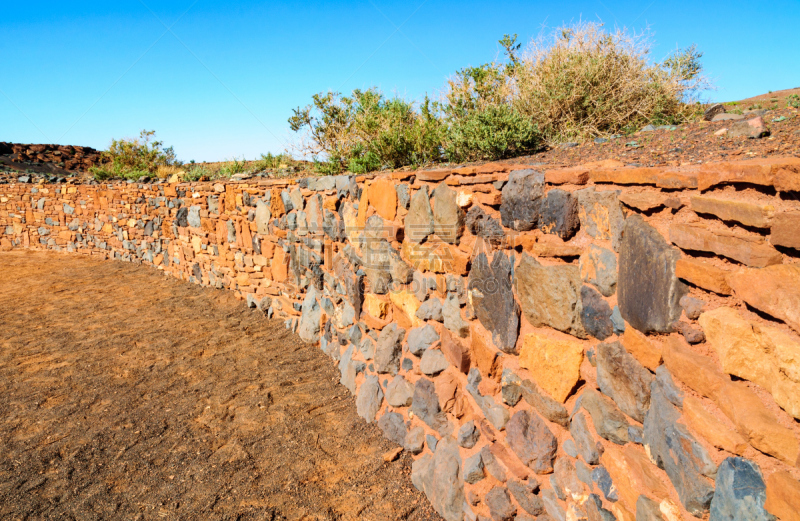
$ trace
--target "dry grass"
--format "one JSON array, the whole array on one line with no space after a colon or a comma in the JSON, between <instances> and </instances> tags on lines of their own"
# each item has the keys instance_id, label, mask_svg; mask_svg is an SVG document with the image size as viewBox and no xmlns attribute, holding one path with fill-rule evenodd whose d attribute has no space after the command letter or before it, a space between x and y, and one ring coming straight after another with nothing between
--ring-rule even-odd
<instances>
[{"instance_id":1,"label":"dry grass","mask_svg":"<svg viewBox=\"0 0 800 521\"><path fill-rule=\"evenodd\" d=\"M156 174L158 178L164 179L168 178L175 174L182 175L185 171L180 167L171 165L169 166L165 165L161 165L157 167Z\"/></svg>"}]
</instances>

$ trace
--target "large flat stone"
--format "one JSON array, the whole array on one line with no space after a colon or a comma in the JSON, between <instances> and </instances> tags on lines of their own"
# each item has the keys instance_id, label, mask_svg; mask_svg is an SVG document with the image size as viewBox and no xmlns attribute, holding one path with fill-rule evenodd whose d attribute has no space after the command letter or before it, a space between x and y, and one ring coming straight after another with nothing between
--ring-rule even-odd
<instances>
[{"instance_id":1,"label":"large flat stone","mask_svg":"<svg viewBox=\"0 0 800 521\"><path fill-rule=\"evenodd\" d=\"M689 289L675 276L675 265L681 254L669 245L657 231L638 216L634 215L625 220L624 232L620 248L618 291L618 302L623 318L635 328L643 332L669 332L673 323L679 319L682 311L678 301Z\"/></svg>"},{"instance_id":2,"label":"large flat stone","mask_svg":"<svg viewBox=\"0 0 800 521\"><path fill-rule=\"evenodd\" d=\"M623 229L624 219L618 197L620 191L596 191L594 186L574 192L576 193L579 204L579 215L582 228L594 239L611 241L613 249L618 250Z\"/></svg>"},{"instance_id":3,"label":"large flat stone","mask_svg":"<svg viewBox=\"0 0 800 521\"><path fill-rule=\"evenodd\" d=\"M622 445L630 441L629 434L629 427L630 425L625 416L615 405L610 399L604 397L594 390L590 389L581 394L581 405L590 415L596 431L599 436L620 445Z\"/></svg>"},{"instance_id":4,"label":"large flat stone","mask_svg":"<svg viewBox=\"0 0 800 521\"><path fill-rule=\"evenodd\" d=\"M723 295L732 295L732 290L730 287L727 279L729 272L714 266L707 262L695 259L687 258L682 258L677 261L675 267L675 273L677 277L703 289Z\"/></svg>"},{"instance_id":5,"label":"large flat stone","mask_svg":"<svg viewBox=\"0 0 800 521\"><path fill-rule=\"evenodd\" d=\"M473 261L469 276L468 289L470 298L478 319L486 329L492 333L492 341L503 352L517 354L516 346L519 327L519 321L520 311L512 292L511 276L512 264L503 252L496 252L490 264L485 253L480 253Z\"/></svg>"},{"instance_id":6,"label":"large flat stone","mask_svg":"<svg viewBox=\"0 0 800 521\"><path fill-rule=\"evenodd\" d=\"M537 227L547 234L554 234L566 241L573 237L577 232L580 227L580 220L578 216L578 199L570 193L560 189L551 189L542 201L541 212Z\"/></svg>"},{"instance_id":7,"label":"large flat stone","mask_svg":"<svg viewBox=\"0 0 800 521\"><path fill-rule=\"evenodd\" d=\"M670 226L669 235L672 243L684 250L708 252L732 259L747 266L761 268L782 262L782 256L775 248L765 242L762 238L742 235L729 232L711 232L705 226L693 224L676 224Z\"/></svg>"},{"instance_id":8,"label":"large flat stone","mask_svg":"<svg viewBox=\"0 0 800 521\"><path fill-rule=\"evenodd\" d=\"M543 266L531 256L523 254L521 261L515 272L516 280L515 284L522 312L533 327L547 326L571 334L580 338L587 338L581 320L581 306L580 291L582 284L578 266L568 265Z\"/></svg>"},{"instance_id":9,"label":"large flat stone","mask_svg":"<svg viewBox=\"0 0 800 521\"><path fill-rule=\"evenodd\" d=\"M610 250L591 244L587 250L581 255L579 264L582 280L592 285L598 289L603 296L609 297L615 293L617 284L617 262L616 255Z\"/></svg>"},{"instance_id":10,"label":"large flat stone","mask_svg":"<svg viewBox=\"0 0 800 521\"><path fill-rule=\"evenodd\" d=\"M771 225L771 230L770 241L771 245L800 250L800 233L797 232L800 230L800 212L784 212L776 215L773 219Z\"/></svg>"},{"instance_id":11,"label":"large flat stone","mask_svg":"<svg viewBox=\"0 0 800 521\"><path fill-rule=\"evenodd\" d=\"M795 519L800 511L800 481L793 478L786 470L772 473L767 479L766 488L766 501L764 506L768 511L782 520Z\"/></svg>"},{"instance_id":12,"label":"large flat stone","mask_svg":"<svg viewBox=\"0 0 800 521\"><path fill-rule=\"evenodd\" d=\"M757 204L729 199L703 196L695 196L691 198L691 207L694 212L701 214L710 214L724 221L734 221L748 226L760 228L768 228L770 225L770 220L775 211L774 207L770 205Z\"/></svg>"},{"instance_id":13,"label":"large flat stone","mask_svg":"<svg viewBox=\"0 0 800 521\"><path fill-rule=\"evenodd\" d=\"M522 410L515 413L506 427L506 440L509 446L523 463L539 474L546 474L553 471L553 464L557 447L557 440L541 418L534 413Z\"/></svg>"},{"instance_id":14,"label":"large flat stone","mask_svg":"<svg viewBox=\"0 0 800 521\"><path fill-rule=\"evenodd\" d=\"M731 274L728 279L735 295L757 309L785 322L796 331L800 333L800 264L782 264L761 269L754 269L744 270Z\"/></svg>"}]
</instances>

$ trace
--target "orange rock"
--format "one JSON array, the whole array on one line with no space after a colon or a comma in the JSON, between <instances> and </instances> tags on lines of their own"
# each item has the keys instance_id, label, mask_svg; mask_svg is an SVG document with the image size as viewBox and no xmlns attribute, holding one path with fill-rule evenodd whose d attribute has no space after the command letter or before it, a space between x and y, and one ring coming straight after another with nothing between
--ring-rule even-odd
<instances>
[{"instance_id":1,"label":"orange rock","mask_svg":"<svg viewBox=\"0 0 800 521\"><path fill-rule=\"evenodd\" d=\"M701 288L723 295L732 295L732 290L727 281L727 277L730 272L716 267L708 263L699 260L688 258L681 258L676 263L675 272L676 276Z\"/></svg>"},{"instance_id":2,"label":"orange rock","mask_svg":"<svg viewBox=\"0 0 800 521\"><path fill-rule=\"evenodd\" d=\"M756 204L741 201L712 197L696 196L691 198L691 207L694 212L701 214L710 214L715 216L724 221L735 221L748 226L763 228L769 227L770 220L775 210L773 206Z\"/></svg>"},{"instance_id":3,"label":"orange rock","mask_svg":"<svg viewBox=\"0 0 800 521\"><path fill-rule=\"evenodd\" d=\"M626 327L625 331L622 338L622 343L626 350L640 362L644 366L654 372L662 361L662 356L661 349L653 343L643 334L632 327Z\"/></svg>"},{"instance_id":4,"label":"orange rock","mask_svg":"<svg viewBox=\"0 0 800 521\"><path fill-rule=\"evenodd\" d=\"M485 193L474 193L474 200L480 204L490 206L499 206L502 202L502 196L501 192L497 191Z\"/></svg>"},{"instance_id":5,"label":"orange rock","mask_svg":"<svg viewBox=\"0 0 800 521\"><path fill-rule=\"evenodd\" d=\"M800 521L800 482L795 479L786 471L778 471L769 476L766 481L766 501L764 505L765 509L783 521Z\"/></svg>"},{"instance_id":6,"label":"orange rock","mask_svg":"<svg viewBox=\"0 0 800 521\"><path fill-rule=\"evenodd\" d=\"M771 245L786 247L800 250L800 212L788 212L775 215L772 221L772 225L770 239Z\"/></svg>"},{"instance_id":7,"label":"orange rock","mask_svg":"<svg viewBox=\"0 0 800 521\"><path fill-rule=\"evenodd\" d=\"M464 374L468 373L470 366L470 351L462 344L460 340L454 337L447 328L442 328L441 335L441 345L440 349L445 356L456 369Z\"/></svg>"},{"instance_id":8,"label":"orange rock","mask_svg":"<svg viewBox=\"0 0 800 521\"><path fill-rule=\"evenodd\" d=\"M773 247L760 238L740 235L728 232L711 232L705 226L689 224L673 224L669 231L670 240L681 249L709 252L733 259L751 267L763 267L782 263L782 255Z\"/></svg>"},{"instance_id":9,"label":"orange rock","mask_svg":"<svg viewBox=\"0 0 800 521\"><path fill-rule=\"evenodd\" d=\"M777 420L766 408L757 395L750 390L744 382L728 382L718 393L717 403L725 415L729 417L743 435L746 436L751 445L760 451L773 456L793 466L800 464L798 460L800 453L800 443L792 430L780 425Z\"/></svg>"},{"instance_id":10,"label":"orange rock","mask_svg":"<svg viewBox=\"0 0 800 521\"><path fill-rule=\"evenodd\" d=\"M385 178L375 179L368 189L369 193L368 197L369 202L375 209L378 214L385 220L392 221L395 219L397 207L397 196L395 186L391 179Z\"/></svg>"},{"instance_id":11,"label":"orange rock","mask_svg":"<svg viewBox=\"0 0 800 521\"><path fill-rule=\"evenodd\" d=\"M389 309L389 302L372 293L365 293L363 302L362 309L371 316L378 319L383 320L387 317Z\"/></svg>"},{"instance_id":12,"label":"orange rock","mask_svg":"<svg viewBox=\"0 0 800 521\"><path fill-rule=\"evenodd\" d=\"M363 230L366 224L367 214L369 204L369 200L368 196L369 192L369 186L367 185L362 191L361 197L359 201L359 205L356 220L356 226L359 230Z\"/></svg>"},{"instance_id":13,"label":"orange rock","mask_svg":"<svg viewBox=\"0 0 800 521\"><path fill-rule=\"evenodd\" d=\"M729 382L729 377L721 372L711 359L694 352L679 335L670 335L664 343L662 352L665 365L673 376L697 392L707 397L715 399L721 388Z\"/></svg>"},{"instance_id":14,"label":"orange rock","mask_svg":"<svg viewBox=\"0 0 800 521\"><path fill-rule=\"evenodd\" d=\"M774 157L732 162L708 163L699 167L698 180L698 188L702 191L719 184L743 183L765 186L775 186L777 176L782 180L790 178L792 174L797 175L800 171L800 159L792 157L788 158Z\"/></svg>"},{"instance_id":15,"label":"orange rock","mask_svg":"<svg viewBox=\"0 0 800 521\"><path fill-rule=\"evenodd\" d=\"M583 358L583 344L576 341L555 339L535 333L525 336L519 358L520 367L528 370L538 385L554 399L563 403L571 393L580 378L580 368Z\"/></svg>"},{"instance_id":16,"label":"orange rock","mask_svg":"<svg viewBox=\"0 0 800 521\"><path fill-rule=\"evenodd\" d=\"M410 327L417 327L423 324L423 321L416 317L416 313L419 308L421 303L419 301L413 294L406 290L399 291L391 291L389 295L391 302L395 305L399 312L405 316ZM395 320L397 320L397 315L394 314Z\"/></svg>"},{"instance_id":17,"label":"orange rock","mask_svg":"<svg viewBox=\"0 0 800 521\"><path fill-rule=\"evenodd\" d=\"M753 307L759 310L784 321L796 331L800 332L800 264L786 264L773 266L757 270L742 270L731 275L728 280L736 295Z\"/></svg>"},{"instance_id":18,"label":"orange rock","mask_svg":"<svg viewBox=\"0 0 800 521\"><path fill-rule=\"evenodd\" d=\"M746 441L739 433L732 430L705 409L700 400L690 395L686 395L683 402L683 417L687 425L703 438L716 447L741 456L748 446Z\"/></svg>"},{"instance_id":19,"label":"orange rock","mask_svg":"<svg viewBox=\"0 0 800 521\"><path fill-rule=\"evenodd\" d=\"M289 255L281 248L276 248L275 253L272 259L271 271L272 273L272 279L278 282L284 282L288 277L288 273Z\"/></svg>"},{"instance_id":20,"label":"orange rock","mask_svg":"<svg viewBox=\"0 0 800 521\"><path fill-rule=\"evenodd\" d=\"M470 326L471 338L472 357L481 373L486 378L499 381L502 369L499 363L499 352L492 344L490 337L490 333L483 328L478 322L472 322Z\"/></svg>"},{"instance_id":21,"label":"orange rock","mask_svg":"<svg viewBox=\"0 0 800 521\"><path fill-rule=\"evenodd\" d=\"M456 403L456 399L459 387L459 383L458 372L450 367L433 380L440 407L443 412L452 412Z\"/></svg>"},{"instance_id":22,"label":"orange rock","mask_svg":"<svg viewBox=\"0 0 800 521\"><path fill-rule=\"evenodd\" d=\"M590 175L589 169L584 165L576 167L555 169L545 170L545 183L556 185L565 184L584 185L588 182Z\"/></svg>"},{"instance_id":23,"label":"orange rock","mask_svg":"<svg viewBox=\"0 0 800 521\"><path fill-rule=\"evenodd\" d=\"M618 492L620 499L628 508L635 510L637 500L640 494L645 493L649 496L656 497L659 501L669 496L669 491L658 476L654 465L650 462L645 454L636 450L631 443L622 449L612 444L608 444L600 460L601 464L607 469Z\"/></svg>"},{"instance_id":24,"label":"orange rock","mask_svg":"<svg viewBox=\"0 0 800 521\"><path fill-rule=\"evenodd\" d=\"M507 469L515 478L523 481L528 479L533 473L531 469L523 464L511 450L502 443L492 443L489 448L489 451L499 460L500 460Z\"/></svg>"},{"instance_id":25,"label":"orange rock","mask_svg":"<svg viewBox=\"0 0 800 521\"><path fill-rule=\"evenodd\" d=\"M277 188L276 188L271 191L270 208L270 213L272 218L278 218L282 216L286 213L284 204L280 194L281 191Z\"/></svg>"},{"instance_id":26,"label":"orange rock","mask_svg":"<svg viewBox=\"0 0 800 521\"><path fill-rule=\"evenodd\" d=\"M441 170L423 171L419 171L415 173L417 181L437 182L442 181L454 172L450 169L443 169Z\"/></svg>"}]
</instances>

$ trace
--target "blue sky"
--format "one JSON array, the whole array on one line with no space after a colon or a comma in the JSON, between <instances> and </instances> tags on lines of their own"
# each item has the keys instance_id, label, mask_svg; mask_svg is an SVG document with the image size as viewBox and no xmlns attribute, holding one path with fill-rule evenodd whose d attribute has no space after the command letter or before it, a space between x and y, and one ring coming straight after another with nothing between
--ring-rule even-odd
<instances>
[{"instance_id":1,"label":"blue sky","mask_svg":"<svg viewBox=\"0 0 800 521\"><path fill-rule=\"evenodd\" d=\"M567 2L487 2L424 0L400 3L381 0L294 3L138 0L63 2L31 0L4 3L0 24L0 141L86 145L105 149L112 138L133 137L143 128L157 130L159 139L174 147L180 159L203 161L281 152L294 138L286 122L293 108L308 103L313 93L329 90L346 91L376 85L386 93L414 99L438 92L455 69L492 60L498 55L497 41L505 33L518 33L522 43L539 34L543 26L551 28L577 20L602 20L608 27L619 26L639 31L649 27L655 38L653 57L660 60L673 49L696 43L704 54L703 63L718 89L708 94L712 99L731 100L800 85L800 0L776 0L769 2L647 0L643 2L602 0Z\"/></svg>"}]
</instances>

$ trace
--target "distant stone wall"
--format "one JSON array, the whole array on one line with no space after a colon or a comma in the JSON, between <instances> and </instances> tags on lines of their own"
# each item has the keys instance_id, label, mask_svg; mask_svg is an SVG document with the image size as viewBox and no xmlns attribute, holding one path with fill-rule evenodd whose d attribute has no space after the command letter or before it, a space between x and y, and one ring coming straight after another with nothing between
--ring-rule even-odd
<instances>
[{"instance_id":1,"label":"distant stone wall","mask_svg":"<svg viewBox=\"0 0 800 521\"><path fill-rule=\"evenodd\" d=\"M235 292L253 308L282 319L307 342L315 342L340 367L342 384L357 396L358 413L415 456L412 479L445 519L634 520L709 518L715 520L799 519L800 496L800 159L790 158L666 168L626 167L616 161L550 170L493 164L449 170L399 172L373 177L334 177L231 183L0 186L0 249L24 248L51 249L151 265L177 278Z\"/></svg>"}]
</instances>

